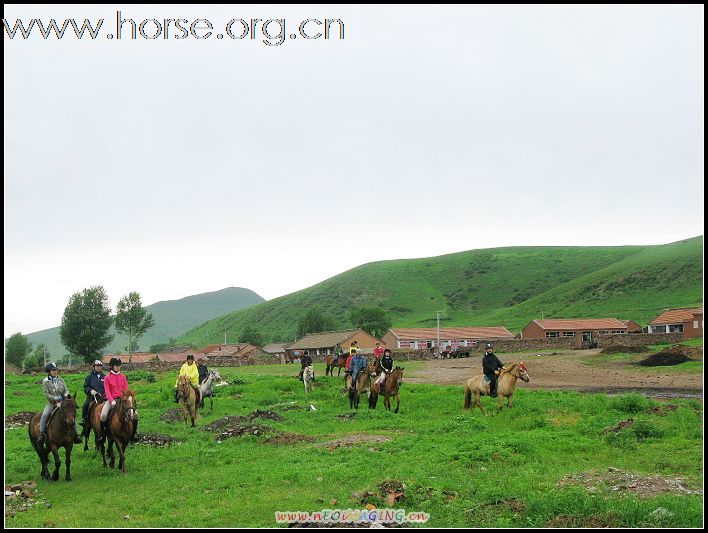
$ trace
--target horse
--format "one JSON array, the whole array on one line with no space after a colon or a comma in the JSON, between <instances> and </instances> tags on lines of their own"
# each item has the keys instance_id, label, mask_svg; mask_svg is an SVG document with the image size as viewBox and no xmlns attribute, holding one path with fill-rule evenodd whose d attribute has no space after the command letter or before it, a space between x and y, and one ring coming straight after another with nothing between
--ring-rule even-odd
<instances>
[{"instance_id":1,"label":"horse","mask_svg":"<svg viewBox=\"0 0 708 533\"><path fill-rule=\"evenodd\" d=\"M345 354L341 354L340 356L330 355L326 358L326 376L328 375L333 376L333 371L334 367L338 367L338 377L340 376L342 368L346 368L346 361L348 356Z\"/></svg>"},{"instance_id":2,"label":"horse","mask_svg":"<svg viewBox=\"0 0 708 533\"><path fill-rule=\"evenodd\" d=\"M28 427L29 438L31 443L38 455L42 466L41 477L48 481L55 481L59 479L60 460L58 450L63 446L66 456L66 481L71 481L70 469L71 461L71 454L76 432L75 427L77 407L76 394L62 401L59 407L52 412L46 426L46 438L44 443L38 442L40 432L39 427L41 412L35 414L32 418ZM54 457L55 468L53 473L50 477L48 466L50 450Z\"/></svg>"},{"instance_id":3,"label":"horse","mask_svg":"<svg viewBox=\"0 0 708 533\"><path fill-rule=\"evenodd\" d=\"M311 365L305 368L303 372L303 381L305 390L305 394L311 392L313 388L312 382L314 378L314 371Z\"/></svg>"},{"instance_id":4,"label":"horse","mask_svg":"<svg viewBox=\"0 0 708 533\"><path fill-rule=\"evenodd\" d=\"M124 390L116 401L116 405L109 412L108 454L111 468L115 467L115 456L113 450L114 442L119 454L119 470L126 475L125 458L125 451L130 441L133 431L134 423L137 419L137 406L134 392L130 390ZM100 402L91 412L89 420L95 436L95 446L101 452L104 468L107 468L105 446L107 438L102 434L100 416L104 402ZM85 436L85 445L84 450L88 449L87 443L90 431Z\"/></svg>"},{"instance_id":5,"label":"horse","mask_svg":"<svg viewBox=\"0 0 708 533\"><path fill-rule=\"evenodd\" d=\"M349 387L349 392L350 408L354 408L358 409L360 396L363 393L369 393L371 385L371 376L374 372L374 368L372 364L368 364L366 368L359 373L355 386L355 390L352 391ZM351 376L348 376L349 380L351 384Z\"/></svg>"},{"instance_id":6,"label":"horse","mask_svg":"<svg viewBox=\"0 0 708 533\"><path fill-rule=\"evenodd\" d=\"M497 387L498 407L496 413L500 412L503 407L503 398L507 397L507 406L511 409L517 380L519 378L528 383L530 379L523 361L519 363L513 363L506 369L502 371L499 377ZM480 410L486 415L486 412L480 401L480 395L490 395L490 387L491 383L485 381L484 375L478 375L466 381L464 409L469 411L470 407L479 406ZM473 406L471 399L473 392L475 398Z\"/></svg>"},{"instance_id":7,"label":"horse","mask_svg":"<svg viewBox=\"0 0 708 533\"><path fill-rule=\"evenodd\" d=\"M178 398L183 410L185 424L185 428L188 428L187 419L191 417L191 423L192 427L195 427L195 422L198 413L196 393L191 383L185 375L180 375L178 381Z\"/></svg>"},{"instance_id":8,"label":"horse","mask_svg":"<svg viewBox=\"0 0 708 533\"><path fill-rule=\"evenodd\" d=\"M204 401L206 397L210 397L210 412L213 412L214 383L216 379L217 380L221 381L222 378L217 370L213 370L209 372L209 373L207 378L201 383L199 387L201 398L200 403L200 407L204 409Z\"/></svg>"},{"instance_id":9,"label":"horse","mask_svg":"<svg viewBox=\"0 0 708 533\"><path fill-rule=\"evenodd\" d=\"M384 396L384 402L385 408L389 411L391 410L390 399L393 395L396 398L397 404L394 414L398 414L400 403L399 389L402 382L404 367L396 366L394 370L386 376L385 380L381 385L382 388L380 394L372 390L369 397L369 407L375 409L377 404L378 396L382 393Z\"/></svg>"}]
</instances>

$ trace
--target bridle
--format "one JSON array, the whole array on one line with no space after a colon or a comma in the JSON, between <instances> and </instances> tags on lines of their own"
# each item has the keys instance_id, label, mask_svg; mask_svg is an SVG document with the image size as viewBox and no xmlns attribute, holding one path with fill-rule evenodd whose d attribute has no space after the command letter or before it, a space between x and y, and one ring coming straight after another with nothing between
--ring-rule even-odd
<instances>
[{"instance_id":1,"label":"bridle","mask_svg":"<svg viewBox=\"0 0 708 533\"><path fill-rule=\"evenodd\" d=\"M135 419L135 406L133 406L133 395L128 395L130 396L120 398L116 406L119 416L124 422L128 422Z\"/></svg>"}]
</instances>

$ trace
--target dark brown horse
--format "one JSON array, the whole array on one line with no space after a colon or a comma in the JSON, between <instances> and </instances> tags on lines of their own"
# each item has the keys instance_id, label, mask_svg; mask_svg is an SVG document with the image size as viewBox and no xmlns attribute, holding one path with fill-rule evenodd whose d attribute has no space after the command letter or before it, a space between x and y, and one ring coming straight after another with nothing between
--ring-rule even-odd
<instances>
[{"instance_id":1,"label":"dark brown horse","mask_svg":"<svg viewBox=\"0 0 708 533\"><path fill-rule=\"evenodd\" d=\"M402 382L404 367L397 367L392 372L387 375L381 386L381 391L378 393L372 389L369 398L369 407L375 409L379 394L383 394L385 408L390 411L391 407L390 402L390 397L395 396L397 403L394 413L398 413L400 404L399 389Z\"/></svg>"},{"instance_id":2,"label":"dark brown horse","mask_svg":"<svg viewBox=\"0 0 708 533\"><path fill-rule=\"evenodd\" d=\"M342 354L338 357L334 355L329 355L326 359L326 376L328 375L333 376L333 370L336 366L338 369L338 377L339 377L343 368L345 368L348 355Z\"/></svg>"},{"instance_id":3,"label":"dark brown horse","mask_svg":"<svg viewBox=\"0 0 708 533\"><path fill-rule=\"evenodd\" d=\"M39 435L39 424L42 412L34 415L30 422L28 429L30 441L39 456L42 466L41 475L42 479L56 481L59 477L60 460L58 449L64 447L66 455L66 480L71 482L70 470L72 449L76 435L75 425L76 419L77 405L74 397L70 396L61 402L60 407L54 411L47 422L45 443L37 442ZM53 473L50 477L48 466L50 451L54 455L55 468Z\"/></svg>"},{"instance_id":4,"label":"dark brown horse","mask_svg":"<svg viewBox=\"0 0 708 533\"><path fill-rule=\"evenodd\" d=\"M125 461L125 451L133 433L134 422L137 418L135 392L126 389L117 401L115 405L109 413L109 432L108 439L102 438L100 416L104 402L99 403L92 411L89 420L95 435L96 448L100 450L102 455L104 469L107 465L105 449L106 440L108 440L108 454L111 468L115 468L115 458L113 450L113 444L118 449L119 457L119 468L122 473L126 474ZM88 434L87 434L84 449L87 449Z\"/></svg>"},{"instance_id":5,"label":"dark brown horse","mask_svg":"<svg viewBox=\"0 0 708 533\"><path fill-rule=\"evenodd\" d=\"M360 372L357 378L354 390L349 389L350 408L354 408L358 409L360 396L363 393L369 393L371 385L371 377L374 373L374 369L373 365L367 365L365 369ZM348 381L351 383L351 376L347 376L350 378Z\"/></svg>"}]
</instances>

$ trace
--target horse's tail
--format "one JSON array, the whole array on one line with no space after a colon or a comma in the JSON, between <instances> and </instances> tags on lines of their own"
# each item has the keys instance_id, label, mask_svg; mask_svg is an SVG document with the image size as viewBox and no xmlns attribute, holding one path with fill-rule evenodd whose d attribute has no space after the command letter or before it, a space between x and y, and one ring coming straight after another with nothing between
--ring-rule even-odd
<instances>
[{"instance_id":1,"label":"horse's tail","mask_svg":"<svg viewBox=\"0 0 708 533\"><path fill-rule=\"evenodd\" d=\"M472 393L468 383L465 389L464 410L469 410L471 406L472 400L471 402Z\"/></svg>"}]
</instances>

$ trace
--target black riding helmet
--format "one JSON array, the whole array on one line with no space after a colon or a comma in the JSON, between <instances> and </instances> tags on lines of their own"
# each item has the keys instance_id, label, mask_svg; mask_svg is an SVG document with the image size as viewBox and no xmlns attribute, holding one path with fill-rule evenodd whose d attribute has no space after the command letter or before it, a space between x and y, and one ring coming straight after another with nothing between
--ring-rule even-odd
<instances>
[{"instance_id":1,"label":"black riding helmet","mask_svg":"<svg viewBox=\"0 0 708 533\"><path fill-rule=\"evenodd\" d=\"M57 365L53 362L48 362L45 367L45 371L49 372L53 370L58 370L58 369Z\"/></svg>"},{"instance_id":2,"label":"black riding helmet","mask_svg":"<svg viewBox=\"0 0 708 533\"><path fill-rule=\"evenodd\" d=\"M121 360L118 358L111 358L109 365L112 369L113 366L121 366L122 364Z\"/></svg>"}]
</instances>

